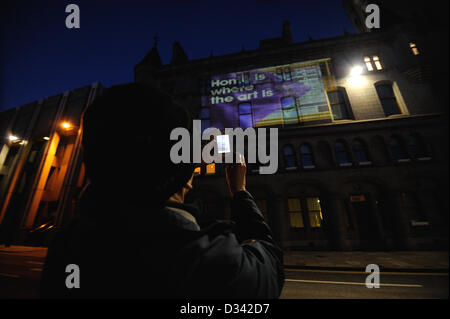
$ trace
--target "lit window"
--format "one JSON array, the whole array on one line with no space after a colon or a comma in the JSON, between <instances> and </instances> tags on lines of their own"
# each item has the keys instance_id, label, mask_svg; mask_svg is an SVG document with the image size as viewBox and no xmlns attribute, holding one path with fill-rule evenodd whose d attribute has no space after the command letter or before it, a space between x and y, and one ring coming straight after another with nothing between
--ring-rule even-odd
<instances>
[{"instance_id":1,"label":"lit window","mask_svg":"<svg viewBox=\"0 0 450 319\"><path fill-rule=\"evenodd\" d=\"M194 175L200 175L201 173L201 167L199 166L195 168L194 171Z\"/></svg>"},{"instance_id":2,"label":"lit window","mask_svg":"<svg viewBox=\"0 0 450 319\"><path fill-rule=\"evenodd\" d=\"M238 105L239 117L239 124L242 129L247 129L245 128L253 127L252 118L252 112L251 103L247 102L243 102L245 103L241 103Z\"/></svg>"},{"instance_id":3,"label":"lit window","mask_svg":"<svg viewBox=\"0 0 450 319\"><path fill-rule=\"evenodd\" d=\"M386 116L388 116L396 114L401 114L395 95L392 86L392 84L379 84L381 85L376 85L376 90L381 103L383 109Z\"/></svg>"},{"instance_id":4,"label":"lit window","mask_svg":"<svg viewBox=\"0 0 450 319\"><path fill-rule=\"evenodd\" d=\"M415 55L419 55L419 51L417 47L416 48L416 44L411 42L410 44L409 42L409 45L413 54Z\"/></svg>"},{"instance_id":5,"label":"lit window","mask_svg":"<svg viewBox=\"0 0 450 319\"><path fill-rule=\"evenodd\" d=\"M297 168L295 155L293 147L289 145L287 145L283 147L283 154L286 168Z\"/></svg>"},{"instance_id":6,"label":"lit window","mask_svg":"<svg viewBox=\"0 0 450 319\"><path fill-rule=\"evenodd\" d=\"M310 197L306 198L306 204L308 212L309 219L310 225L313 228L318 228L322 226L322 224L323 218L321 209L320 200L318 197Z\"/></svg>"},{"instance_id":7,"label":"lit window","mask_svg":"<svg viewBox=\"0 0 450 319\"><path fill-rule=\"evenodd\" d=\"M364 60L366 66L368 71L373 71L373 68L370 57L365 57Z\"/></svg>"},{"instance_id":8,"label":"lit window","mask_svg":"<svg viewBox=\"0 0 450 319\"><path fill-rule=\"evenodd\" d=\"M293 228L304 228L304 225L302 212L300 199L296 198L289 198L288 201L288 209L290 221L290 227Z\"/></svg>"},{"instance_id":9,"label":"lit window","mask_svg":"<svg viewBox=\"0 0 450 319\"><path fill-rule=\"evenodd\" d=\"M378 70L379 70L383 69L380 61L378 56L373 56L372 58L374 62L377 69Z\"/></svg>"},{"instance_id":10,"label":"lit window","mask_svg":"<svg viewBox=\"0 0 450 319\"><path fill-rule=\"evenodd\" d=\"M300 152L301 164L303 168L313 168L314 166L314 161L311 146L307 144L302 144L300 147Z\"/></svg>"},{"instance_id":11,"label":"lit window","mask_svg":"<svg viewBox=\"0 0 450 319\"><path fill-rule=\"evenodd\" d=\"M378 56L374 56L370 57L369 56L365 56L364 59L365 64L368 71L372 71L376 68L378 70L382 70L383 68L380 60Z\"/></svg>"},{"instance_id":12,"label":"lit window","mask_svg":"<svg viewBox=\"0 0 450 319\"><path fill-rule=\"evenodd\" d=\"M209 175L215 174L215 163L211 163L211 164L206 165L206 174Z\"/></svg>"}]
</instances>

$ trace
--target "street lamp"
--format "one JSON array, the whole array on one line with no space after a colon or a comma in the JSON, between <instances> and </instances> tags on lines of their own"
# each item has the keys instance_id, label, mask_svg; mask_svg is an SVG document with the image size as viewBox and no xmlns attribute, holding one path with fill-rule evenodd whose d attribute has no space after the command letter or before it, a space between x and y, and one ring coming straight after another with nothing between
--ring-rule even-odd
<instances>
[{"instance_id":1,"label":"street lamp","mask_svg":"<svg viewBox=\"0 0 450 319\"><path fill-rule=\"evenodd\" d=\"M348 79L348 84L352 86L357 87L361 86L365 83L365 79L362 75L363 70L362 66L358 65L356 65L351 68L350 73Z\"/></svg>"},{"instance_id":2,"label":"street lamp","mask_svg":"<svg viewBox=\"0 0 450 319\"><path fill-rule=\"evenodd\" d=\"M362 74L363 68L361 66L357 65L358 66L353 66L350 72L350 76L360 76Z\"/></svg>"},{"instance_id":3,"label":"street lamp","mask_svg":"<svg viewBox=\"0 0 450 319\"><path fill-rule=\"evenodd\" d=\"M68 122L62 122L61 125L61 127L68 130L68 129L72 128L72 125Z\"/></svg>"},{"instance_id":4,"label":"street lamp","mask_svg":"<svg viewBox=\"0 0 450 319\"><path fill-rule=\"evenodd\" d=\"M15 142L19 141L19 138L18 137L13 135L9 135L8 138L11 142Z\"/></svg>"}]
</instances>

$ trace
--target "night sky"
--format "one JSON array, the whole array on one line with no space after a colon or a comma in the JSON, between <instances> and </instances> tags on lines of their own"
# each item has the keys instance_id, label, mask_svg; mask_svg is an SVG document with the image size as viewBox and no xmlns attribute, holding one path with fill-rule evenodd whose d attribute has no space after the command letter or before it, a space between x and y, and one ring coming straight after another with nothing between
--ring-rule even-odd
<instances>
[{"instance_id":1,"label":"night sky","mask_svg":"<svg viewBox=\"0 0 450 319\"><path fill-rule=\"evenodd\" d=\"M207 58L212 50L214 56L240 51L244 45L245 50L258 49L259 40L281 36L282 22L286 19L290 21L293 40L299 42L308 40L308 35L318 39L344 35L344 29L350 33L354 31L340 0L296 0L209 1L205 0L171 1L116 0L112 1L83 0L59 1L42 0L36 1L3 1L0 5L0 53L0 111L57 94L99 81L105 86L133 81L133 67L143 58L153 45L155 33L159 38L158 49L164 65L170 62L173 41L179 41L190 59ZM68 14L65 9L72 2L80 7L80 29L67 29L64 23Z\"/></svg>"}]
</instances>

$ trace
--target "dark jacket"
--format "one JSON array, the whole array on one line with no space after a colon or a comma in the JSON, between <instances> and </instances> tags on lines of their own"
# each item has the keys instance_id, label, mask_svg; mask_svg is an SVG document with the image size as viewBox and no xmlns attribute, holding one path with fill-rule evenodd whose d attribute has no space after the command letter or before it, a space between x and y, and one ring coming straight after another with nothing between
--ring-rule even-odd
<instances>
[{"instance_id":1,"label":"dark jacket","mask_svg":"<svg viewBox=\"0 0 450 319\"><path fill-rule=\"evenodd\" d=\"M232 200L232 221L216 221L200 228L194 216L197 214L195 207L189 205L170 203L162 210L110 218L104 215L99 219L82 217L74 221L64 230L57 235L49 248L43 271L41 283L41 294L43 298L276 298L280 295L284 281L284 272L282 266L282 252L273 239L270 230L250 193L242 191L235 194ZM65 269L68 264L77 264L80 269L80 288L68 289L65 284L66 276ZM90 204L82 210L81 214L94 210L103 210L98 200L95 205Z\"/></svg>"}]
</instances>

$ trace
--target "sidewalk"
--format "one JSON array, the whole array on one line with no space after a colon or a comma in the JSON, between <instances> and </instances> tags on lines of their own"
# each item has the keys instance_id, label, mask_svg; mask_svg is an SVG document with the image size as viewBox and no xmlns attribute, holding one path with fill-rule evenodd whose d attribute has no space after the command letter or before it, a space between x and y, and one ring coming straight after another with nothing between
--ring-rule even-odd
<instances>
[{"instance_id":1,"label":"sidewalk","mask_svg":"<svg viewBox=\"0 0 450 319\"><path fill-rule=\"evenodd\" d=\"M375 264L379 266L381 270L410 271L439 271L448 272L449 264L449 255L448 251L406 251L384 252L370 252L354 251L348 252L326 251L289 251L284 253L284 263L287 268L331 269L354 270L365 270L366 266L370 264Z\"/></svg>"},{"instance_id":2,"label":"sidewalk","mask_svg":"<svg viewBox=\"0 0 450 319\"><path fill-rule=\"evenodd\" d=\"M288 251L284 253L284 263L286 268L322 269L355 270L364 271L367 265L371 264L375 264L379 266L381 270L406 271L448 272L449 266L449 255L448 251L406 251L384 252L369 252L353 251L349 252L327 251ZM45 258L47 251L47 247L14 246L14 245L7 248L3 245L0 245L0 253Z\"/></svg>"},{"instance_id":3,"label":"sidewalk","mask_svg":"<svg viewBox=\"0 0 450 319\"><path fill-rule=\"evenodd\" d=\"M4 245L0 245L0 253L3 254L9 254L14 255L38 257L43 259L46 257L47 251L47 247L41 247L23 246L11 245L13 246L5 247Z\"/></svg>"}]
</instances>

